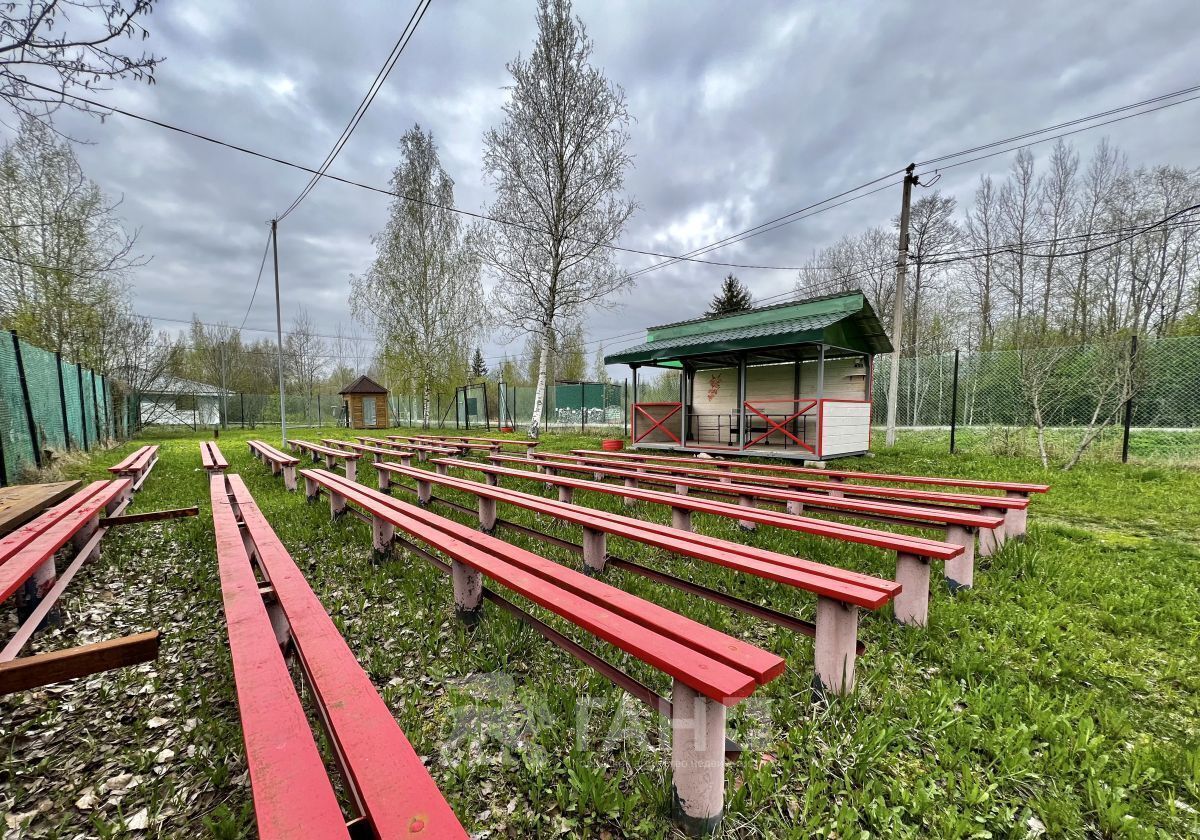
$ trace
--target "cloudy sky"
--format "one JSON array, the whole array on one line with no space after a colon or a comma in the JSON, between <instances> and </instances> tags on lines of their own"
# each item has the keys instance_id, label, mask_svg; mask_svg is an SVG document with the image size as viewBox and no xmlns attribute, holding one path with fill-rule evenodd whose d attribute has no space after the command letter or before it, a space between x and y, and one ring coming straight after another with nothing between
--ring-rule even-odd
<instances>
[{"instance_id":1,"label":"cloudy sky","mask_svg":"<svg viewBox=\"0 0 1200 840\"><path fill-rule=\"evenodd\" d=\"M576 0L595 45L594 61L628 93L635 165L626 182L640 206L620 245L680 254L920 160L1187 87L1200 81L1194 53L1200 6L1195 0L1125 2L898 3L670 2L666 0ZM165 0L148 21L148 48L165 58L153 87L124 82L97 97L130 110L310 166L319 165L370 83L412 12L408 2ZM270 219L287 206L308 179L304 174L119 116L104 120L65 115L68 132L93 142L79 151L85 170L109 195L123 197L122 214L152 261L135 279L136 309L155 318L240 323L249 304ZM481 137L500 117L508 59L529 51L535 35L533 0L434 0L419 29L332 172L384 187L397 160L397 138L416 122L433 131L461 207L478 211L490 198L481 176ZM374 255L368 239L385 224L388 197L326 181L280 227L284 317L305 304L325 333L341 324L361 335L347 304L349 275L364 271ZM684 263L641 276L615 310L597 313L586 322L589 340L700 314L727 269ZM709 259L791 267L845 233L890 220L900 204L898 187L716 252ZM1083 151L1107 135L1136 161L1196 166L1200 101L1074 137ZM1002 174L1010 155L949 170L938 187L966 200L982 173ZM737 270L759 299L793 287L792 271ZM273 295L267 277L248 316L247 327L273 327ZM630 271L657 261L623 253L617 260ZM521 348L489 342L483 348L489 359ZM608 350L638 341L636 336L605 343Z\"/></svg>"}]
</instances>

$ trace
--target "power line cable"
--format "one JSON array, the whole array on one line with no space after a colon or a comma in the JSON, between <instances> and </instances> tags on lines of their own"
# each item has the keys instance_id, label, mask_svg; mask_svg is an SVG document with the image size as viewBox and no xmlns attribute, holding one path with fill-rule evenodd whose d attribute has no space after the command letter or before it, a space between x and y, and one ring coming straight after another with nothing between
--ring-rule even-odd
<instances>
[{"instance_id":1,"label":"power line cable","mask_svg":"<svg viewBox=\"0 0 1200 840\"><path fill-rule=\"evenodd\" d=\"M271 243L271 234L268 232L267 240L264 249L252 295L238 331L245 328L245 324L251 310L256 297L257 291L260 285Z\"/></svg>"},{"instance_id":2,"label":"power line cable","mask_svg":"<svg viewBox=\"0 0 1200 840\"><path fill-rule=\"evenodd\" d=\"M314 174L300 193L284 211L277 216L277 221L282 221L306 198L338 156L357 127L414 34L432 0L419 0L403 30L352 116L318 170L318 174Z\"/></svg>"}]
</instances>

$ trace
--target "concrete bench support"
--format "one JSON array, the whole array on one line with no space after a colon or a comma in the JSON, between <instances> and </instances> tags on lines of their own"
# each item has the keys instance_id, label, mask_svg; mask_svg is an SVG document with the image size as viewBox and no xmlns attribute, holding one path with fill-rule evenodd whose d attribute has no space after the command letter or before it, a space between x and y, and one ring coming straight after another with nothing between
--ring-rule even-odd
<instances>
[{"instance_id":1,"label":"concrete bench support","mask_svg":"<svg viewBox=\"0 0 1200 840\"><path fill-rule=\"evenodd\" d=\"M814 677L814 689L819 694L850 695L854 690L858 617L859 607L822 596L818 598L816 614L816 630L815 649L816 671Z\"/></svg>"},{"instance_id":2,"label":"concrete bench support","mask_svg":"<svg viewBox=\"0 0 1200 840\"><path fill-rule=\"evenodd\" d=\"M387 558L390 554L395 532L395 526L389 522L377 516L372 516L371 521L372 526L373 548L377 560Z\"/></svg>"},{"instance_id":3,"label":"concrete bench support","mask_svg":"<svg viewBox=\"0 0 1200 840\"><path fill-rule=\"evenodd\" d=\"M478 622L482 608L482 597L483 593L482 576L480 572L454 559L451 564L454 603L457 616L465 622L472 625Z\"/></svg>"},{"instance_id":4,"label":"concrete bench support","mask_svg":"<svg viewBox=\"0 0 1200 840\"><path fill-rule=\"evenodd\" d=\"M584 568L585 573L594 576L603 572L607 562L606 539L606 532L583 527L583 541L582 539Z\"/></svg>"},{"instance_id":5,"label":"concrete bench support","mask_svg":"<svg viewBox=\"0 0 1200 840\"><path fill-rule=\"evenodd\" d=\"M738 504L742 507L752 509L756 507L756 501L754 496L750 495L739 495L738 500ZM757 523L747 520L738 520L739 527L746 531L754 531L757 527Z\"/></svg>"},{"instance_id":6,"label":"concrete bench support","mask_svg":"<svg viewBox=\"0 0 1200 840\"><path fill-rule=\"evenodd\" d=\"M700 694L676 679L673 684L671 725L672 729L672 805L676 818L685 832L693 837L714 833L722 817L724 792L726 707Z\"/></svg>"},{"instance_id":7,"label":"concrete bench support","mask_svg":"<svg viewBox=\"0 0 1200 840\"><path fill-rule=\"evenodd\" d=\"M692 531L692 510L685 508L671 507L672 525L675 529L686 531Z\"/></svg>"},{"instance_id":8,"label":"concrete bench support","mask_svg":"<svg viewBox=\"0 0 1200 840\"><path fill-rule=\"evenodd\" d=\"M496 526L497 514L496 499L486 498L480 495L477 499L478 515L480 529L486 533L493 533Z\"/></svg>"},{"instance_id":9,"label":"concrete bench support","mask_svg":"<svg viewBox=\"0 0 1200 840\"><path fill-rule=\"evenodd\" d=\"M928 621L930 564L929 559L901 552L897 556L896 581L901 584L902 590L893 601L896 620L903 624L926 626Z\"/></svg>"},{"instance_id":10,"label":"concrete bench support","mask_svg":"<svg viewBox=\"0 0 1200 840\"><path fill-rule=\"evenodd\" d=\"M947 587L952 592L973 587L975 544L975 536L974 529L969 529L963 526L951 525L946 528L945 541L963 547L965 551L957 557L945 561L944 574Z\"/></svg>"}]
</instances>

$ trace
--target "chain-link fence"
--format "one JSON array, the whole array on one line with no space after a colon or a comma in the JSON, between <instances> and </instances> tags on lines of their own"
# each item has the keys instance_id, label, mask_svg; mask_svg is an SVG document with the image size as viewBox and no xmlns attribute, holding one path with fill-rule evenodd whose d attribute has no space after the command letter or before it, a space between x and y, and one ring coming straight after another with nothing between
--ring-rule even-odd
<instances>
[{"instance_id":1,"label":"chain-link fence","mask_svg":"<svg viewBox=\"0 0 1200 840\"><path fill-rule=\"evenodd\" d=\"M896 418L898 429L928 435L953 436L955 448L1018 455L1040 455L1043 448L1049 460L1068 460L1083 443L1090 458L1200 458L1200 336L1145 340L1126 338L1075 346L1049 346L1019 350L956 352L900 360ZM887 357L879 358L874 383L874 423L880 427L886 422L889 367Z\"/></svg>"},{"instance_id":2,"label":"chain-link fence","mask_svg":"<svg viewBox=\"0 0 1200 840\"><path fill-rule=\"evenodd\" d=\"M548 431L585 432L589 429L626 432L628 427L628 386L623 383L577 382L561 382L544 388L540 424L541 428ZM532 418L537 391L536 386L512 385L501 382L497 388L498 406L494 416L499 418L501 428L520 428L527 425Z\"/></svg>"},{"instance_id":3,"label":"chain-link fence","mask_svg":"<svg viewBox=\"0 0 1200 840\"><path fill-rule=\"evenodd\" d=\"M0 334L0 485L16 483L33 475L35 470L46 465L61 453L71 450L87 451L108 443L118 432L108 378L64 360L59 355L20 340L15 333Z\"/></svg>"}]
</instances>

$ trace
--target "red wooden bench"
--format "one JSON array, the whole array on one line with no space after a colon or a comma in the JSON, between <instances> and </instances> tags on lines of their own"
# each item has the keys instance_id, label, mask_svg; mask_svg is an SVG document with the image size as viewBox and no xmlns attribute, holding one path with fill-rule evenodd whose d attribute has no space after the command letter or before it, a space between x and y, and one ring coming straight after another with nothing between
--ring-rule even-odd
<instances>
[{"instance_id":1,"label":"red wooden bench","mask_svg":"<svg viewBox=\"0 0 1200 840\"><path fill-rule=\"evenodd\" d=\"M473 443L492 444L497 448L509 445L522 449L527 452L537 447L540 442L536 440L516 439L499 439L482 437L422 434L415 437L433 441L460 441Z\"/></svg>"},{"instance_id":2,"label":"red wooden bench","mask_svg":"<svg viewBox=\"0 0 1200 840\"><path fill-rule=\"evenodd\" d=\"M875 521L914 528L936 529L944 541L964 547L961 555L946 562L945 579L951 592L973 586L976 533L979 537L980 554L990 556L999 544L995 532L1004 526L1004 516L960 507L933 507L905 504L870 498L846 497L745 483L740 480L744 474L727 475L721 480L710 472L699 477L617 467L600 466L599 462L580 462L545 459L528 460L506 456L493 456L492 463L510 463L536 466L539 471L556 473L562 471L590 474L598 481L608 478L623 479L625 486L637 488L641 483L672 487L679 495L694 490L710 495L735 497L741 506L752 507L762 500L783 505L788 513L801 516L805 511L816 511L844 518ZM743 527L753 527L753 523L743 523Z\"/></svg>"},{"instance_id":3,"label":"red wooden bench","mask_svg":"<svg viewBox=\"0 0 1200 840\"><path fill-rule=\"evenodd\" d=\"M728 482L736 478L741 483L785 488L828 495L833 498L856 497L873 498L902 502L909 505L944 510L968 508L987 515L1004 517L1004 527L983 532L981 542L986 553L990 553L1025 526L1026 519L1022 516L1029 503L1027 499L910 488L834 483L821 479L807 479L725 472L714 473L711 469L690 466L650 463L632 463L610 459L604 455L585 456L532 453L532 458L591 464L614 469L626 469L670 475L710 478L716 475L719 481Z\"/></svg>"},{"instance_id":4,"label":"red wooden bench","mask_svg":"<svg viewBox=\"0 0 1200 840\"><path fill-rule=\"evenodd\" d=\"M585 456L607 456L644 462L711 465L718 470L797 476L821 477L833 483L858 480L879 483L916 484L937 487L958 487L984 491L998 491L1011 498L1024 499L1027 503L1032 493L1046 493L1050 488L1047 484L982 480L932 476L916 476L767 464L734 462L723 460L651 455L642 453L614 453L576 449L573 454ZM1026 532L1027 507L1017 507L1010 516L1010 536L1023 537Z\"/></svg>"},{"instance_id":5,"label":"red wooden bench","mask_svg":"<svg viewBox=\"0 0 1200 840\"><path fill-rule=\"evenodd\" d=\"M346 476L352 481L356 480L356 463L362 457L360 453L349 451L299 439L289 439L288 443L295 451L310 454L314 463L323 460L327 468L331 470L335 469L337 462L341 461Z\"/></svg>"},{"instance_id":6,"label":"red wooden bench","mask_svg":"<svg viewBox=\"0 0 1200 840\"><path fill-rule=\"evenodd\" d=\"M497 519L496 505L502 503L552 516L556 520L581 526L583 537L580 545L566 544L582 553L584 573L599 574L610 564L765 619L816 638L816 671L813 685L820 691L847 694L853 690L859 608L881 609L901 590L899 584L814 562L650 522L571 504L569 487L561 487L558 503L540 496L420 469L378 462L381 491L389 490L391 475L414 480L419 501L425 504L432 502L431 483L476 496L480 527L490 534L500 522L526 535L547 535ZM818 596L816 623L807 622L625 560L608 556L607 536L631 540L660 549L808 591ZM457 509L466 510L446 500L439 500ZM554 542L562 546L565 542L555 537Z\"/></svg>"},{"instance_id":7,"label":"red wooden bench","mask_svg":"<svg viewBox=\"0 0 1200 840\"><path fill-rule=\"evenodd\" d=\"M158 655L159 633L152 631L65 650L19 657L36 631L51 614L64 591L82 566L99 555L101 540L113 526L196 514L196 508L129 515L122 514L130 502L134 482L132 478L95 481L0 540L0 604L16 601L19 627L0 652L0 695L152 660ZM69 554L69 561L60 573L55 561L60 551Z\"/></svg>"},{"instance_id":8,"label":"red wooden bench","mask_svg":"<svg viewBox=\"0 0 1200 840\"><path fill-rule=\"evenodd\" d=\"M697 832L714 828L723 809L726 708L750 696L755 689L783 673L784 659L495 537L351 482L327 470L303 470L308 497L315 498L323 489L329 497L331 510L336 516L353 505L372 526L376 551L387 551L397 537L396 530L403 531L402 544L452 576L455 607L467 620L477 621L485 598L520 616L541 633L605 675L656 710L672 717L673 801L677 803L686 830ZM673 678L673 691L669 701L525 611L483 588L483 576ZM449 565L437 558L430 550L450 556Z\"/></svg>"},{"instance_id":9,"label":"red wooden bench","mask_svg":"<svg viewBox=\"0 0 1200 840\"><path fill-rule=\"evenodd\" d=\"M388 435L390 439L401 442L409 446L429 446L452 450L453 454L468 453L474 451L494 452L499 450L498 445L487 443L474 443L469 441L444 438L434 439L418 436Z\"/></svg>"},{"instance_id":10,"label":"red wooden bench","mask_svg":"<svg viewBox=\"0 0 1200 840\"><path fill-rule=\"evenodd\" d=\"M843 523L834 522L698 497L545 474L456 459L436 459L435 464L478 471L496 478L509 477L579 490L590 490L643 502L661 504L670 508L677 527L691 529L690 513L698 513L715 515L878 548L894 553L896 560L896 581L902 588L893 601L894 614L901 623L927 625L931 561L950 561L964 553L962 546Z\"/></svg>"},{"instance_id":11,"label":"red wooden bench","mask_svg":"<svg viewBox=\"0 0 1200 840\"><path fill-rule=\"evenodd\" d=\"M200 443L202 466L205 471L211 474L215 472L223 472L229 467L228 462L221 452L216 442L206 441Z\"/></svg>"},{"instance_id":12,"label":"red wooden bench","mask_svg":"<svg viewBox=\"0 0 1200 840\"><path fill-rule=\"evenodd\" d=\"M224 609L259 836L265 840L306 840L310 838L464 838L468 837L389 710L287 551L255 503L239 475L210 477L210 494ZM292 648L336 757L354 814L346 821L283 654Z\"/></svg>"},{"instance_id":13,"label":"red wooden bench","mask_svg":"<svg viewBox=\"0 0 1200 840\"><path fill-rule=\"evenodd\" d=\"M381 459L395 459L405 466L411 466L413 454L412 450L369 445L365 443L350 442L336 439L322 439L323 443L330 446L336 446L356 452L361 456L374 456ZM381 476L379 480L381 485L385 479Z\"/></svg>"},{"instance_id":14,"label":"red wooden bench","mask_svg":"<svg viewBox=\"0 0 1200 840\"><path fill-rule=\"evenodd\" d=\"M132 478L133 482L131 486L132 492L137 492L141 487L158 460L158 445L147 445L139 448L117 464L109 467L108 471L118 476Z\"/></svg>"},{"instance_id":15,"label":"red wooden bench","mask_svg":"<svg viewBox=\"0 0 1200 840\"><path fill-rule=\"evenodd\" d=\"M281 451L261 440L249 440L248 444L251 454L271 469L272 475L282 475L284 480L285 488L290 491L295 491L297 487L296 469L299 463L299 459Z\"/></svg>"},{"instance_id":16,"label":"red wooden bench","mask_svg":"<svg viewBox=\"0 0 1200 840\"><path fill-rule=\"evenodd\" d=\"M419 460L424 461L431 455L454 455L459 453L460 449L451 446L439 445L427 442L413 442L401 439L397 436L391 436L386 440L360 436L356 438L359 442L375 445L409 450L417 453Z\"/></svg>"}]
</instances>

